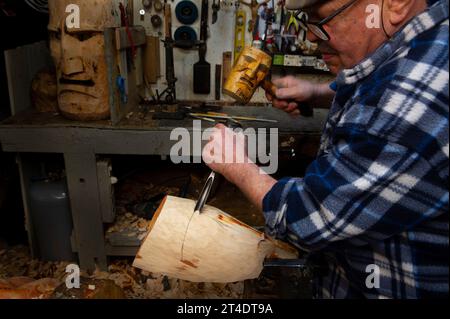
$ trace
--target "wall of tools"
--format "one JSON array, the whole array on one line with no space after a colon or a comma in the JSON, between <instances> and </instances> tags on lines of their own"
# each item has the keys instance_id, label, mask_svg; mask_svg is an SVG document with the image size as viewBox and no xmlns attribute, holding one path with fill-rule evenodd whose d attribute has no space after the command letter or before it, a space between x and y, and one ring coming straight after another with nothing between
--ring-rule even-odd
<instances>
[{"instance_id":1,"label":"wall of tools","mask_svg":"<svg viewBox=\"0 0 450 319\"><path fill-rule=\"evenodd\" d=\"M146 97L150 99L165 90L168 86L166 72L166 48L164 42L167 38L166 28L171 28L172 39L177 43L173 48L173 74L176 79L176 100L203 101L232 101L222 93L223 83L235 60L244 47L250 45L256 40L256 45L263 45L274 53L274 70L296 74L315 74L319 80L327 78L327 69L316 50L316 46L305 39L306 31L303 13L285 10L283 0L135 0L132 4L134 24L145 27L147 38L147 48L144 65L145 80L147 84ZM259 88L252 100L253 104L266 102L264 91ZM164 10L164 3L170 4L170 13ZM197 45L192 45L193 41L197 41Z\"/></svg>"}]
</instances>

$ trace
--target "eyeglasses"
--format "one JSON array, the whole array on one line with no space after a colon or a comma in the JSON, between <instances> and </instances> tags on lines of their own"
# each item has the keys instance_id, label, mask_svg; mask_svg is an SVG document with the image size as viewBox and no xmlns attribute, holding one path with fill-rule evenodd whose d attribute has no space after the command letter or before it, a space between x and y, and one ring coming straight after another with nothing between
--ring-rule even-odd
<instances>
[{"instance_id":1,"label":"eyeglasses","mask_svg":"<svg viewBox=\"0 0 450 319\"><path fill-rule=\"evenodd\" d=\"M307 22L307 26L309 31L310 31L321 40L327 41L331 40L329 35L323 27L323 26L345 10L354 4L357 0L351 0L333 13L319 22Z\"/></svg>"}]
</instances>

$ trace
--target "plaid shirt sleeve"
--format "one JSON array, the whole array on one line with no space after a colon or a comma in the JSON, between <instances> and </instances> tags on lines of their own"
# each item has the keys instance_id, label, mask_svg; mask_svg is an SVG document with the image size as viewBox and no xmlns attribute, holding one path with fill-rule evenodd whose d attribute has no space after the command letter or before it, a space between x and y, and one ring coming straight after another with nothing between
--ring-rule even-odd
<instances>
[{"instance_id":1,"label":"plaid shirt sleeve","mask_svg":"<svg viewBox=\"0 0 450 319\"><path fill-rule=\"evenodd\" d=\"M449 194L448 189L449 165L449 121L448 0L439 0L414 19L369 57L352 69L343 70L336 79L336 95L323 133L320 150L316 159L308 168L304 178L288 178L280 180L263 198L263 208L266 220L266 230L269 235L289 241L306 250L321 251L315 254L324 258L329 270L328 274L316 277L317 296L339 298L362 296L370 298L415 298L448 296L448 224ZM380 268L380 288L369 288L366 283L367 273L366 266L374 264Z\"/></svg>"},{"instance_id":2,"label":"plaid shirt sleeve","mask_svg":"<svg viewBox=\"0 0 450 319\"><path fill-rule=\"evenodd\" d=\"M448 200L448 192L440 186L442 181L427 161L416 153L400 145L394 144L359 131L340 128L335 136L335 145L330 152L319 157L310 165L304 178L290 178L279 181L266 196L263 203L268 231L270 235L289 240L305 250L314 250L348 238L354 245L361 245L371 241L379 241L409 229L427 219L432 218L445 212L445 205Z\"/></svg>"},{"instance_id":3,"label":"plaid shirt sleeve","mask_svg":"<svg viewBox=\"0 0 450 319\"><path fill-rule=\"evenodd\" d=\"M448 212L448 88L448 17L448 0L420 16L392 41L378 51L375 55L352 70L342 73L338 79L340 83L327 125L318 157L308 168L304 178L288 178L280 180L268 193L262 201L268 234L291 242L306 250L318 250L330 245L338 247L343 241L358 246L379 242L413 229ZM434 20L444 22L437 28Z\"/></svg>"}]
</instances>

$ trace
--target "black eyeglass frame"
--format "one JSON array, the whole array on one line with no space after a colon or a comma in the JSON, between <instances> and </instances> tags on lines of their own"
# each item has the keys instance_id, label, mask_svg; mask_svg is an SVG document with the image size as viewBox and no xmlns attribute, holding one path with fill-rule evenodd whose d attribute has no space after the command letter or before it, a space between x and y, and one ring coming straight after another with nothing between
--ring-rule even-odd
<instances>
[{"instance_id":1,"label":"black eyeglass frame","mask_svg":"<svg viewBox=\"0 0 450 319\"><path fill-rule=\"evenodd\" d=\"M306 24L308 28L309 32L310 31L316 36L321 39L325 41L329 41L330 40L330 36L329 35L323 27L323 25L324 25L329 22L348 8L354 4L354 3L359 0L352 0L338 9L330 15L319 22L309 22L309 20ZM322 35L315 32L314 32L310 26L318 28L322 34L326 36L322 38Z\"/></svg>"}]
</instances>

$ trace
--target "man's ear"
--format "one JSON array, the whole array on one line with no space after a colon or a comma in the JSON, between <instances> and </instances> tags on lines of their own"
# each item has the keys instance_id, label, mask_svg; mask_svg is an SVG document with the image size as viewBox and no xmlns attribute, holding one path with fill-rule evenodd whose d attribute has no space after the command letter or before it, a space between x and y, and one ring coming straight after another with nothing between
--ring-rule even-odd
<instances>
[{"instance_id":1,"label":"man's ear","mask_svg":"<svg viewBox=\"0 0 450 319\"><path fill-rule=\"evenodd\" d=\"M386 9L385 17L389 20L390 24L395 26L403 23L409 16L415 5L416 0L385 0L385 11Z\"/></svg>"}]
</instances>

